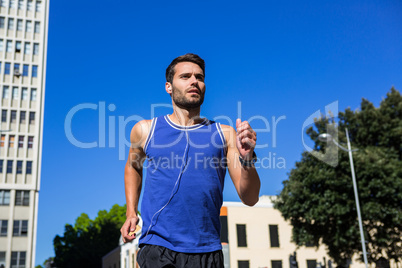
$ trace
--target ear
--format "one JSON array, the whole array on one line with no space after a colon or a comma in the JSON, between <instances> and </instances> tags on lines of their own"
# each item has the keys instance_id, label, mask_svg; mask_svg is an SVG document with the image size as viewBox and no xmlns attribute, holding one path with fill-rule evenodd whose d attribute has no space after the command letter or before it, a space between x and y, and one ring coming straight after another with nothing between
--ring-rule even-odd
<instances>
[{"instance_id":1,"label":"ear","mask_svg":"<svg viewBox=\"0 0 402 268\"><path fill-rule=\"evenodd\" d=\"M166 82L165 85L165 89L168 94L171 94L172 92L172 86L170 82Z\"/></svg>"}]
</instances>

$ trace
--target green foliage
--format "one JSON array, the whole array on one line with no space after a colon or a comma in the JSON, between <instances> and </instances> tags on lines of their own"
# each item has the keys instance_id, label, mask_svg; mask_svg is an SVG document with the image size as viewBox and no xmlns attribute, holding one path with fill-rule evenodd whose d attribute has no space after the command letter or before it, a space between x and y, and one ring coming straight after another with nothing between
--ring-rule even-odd
<instances>
[{"instance_id":1,"label":"green foliage","mask_svg":"<svg viewBox=\"0 0 402 268\"><path fill-rule=\"evenodd\" d=\"M56 236L53 241L55 253L54 266L63 268L76 267L101 267L102 257L113 249L117 247L120 235L120 229L125 220L126 206L120 206L116 204L108 211L104 210L99 211L97 217L92 221L87 214L83 213L77 218L74 226L66 223L64 236Z\"/></svg>"},{"instance_id":2,"label":"green foliage","mask_svg":"<svg viewBox=\"0 0 402 268\"><path fill-rule=\"evenodd\" d=\"M361 108L357 111L353 111L349 108L339 113L338 132L338 142L346 143L345 127L348 127L352 147L360 149L353 153L357 184L365 237L367 243L368 259L371 264L382 257L398 262L402 260L402 245L401 241L402 233L402 95L392 87L378 109L366 99L362 99ZM335 154L339 163L334 167L322 161L315 156L325 152L332 152L335 148L329 143L318 141L318 135L332 129L335 123L327 118L315 122L315 128L308 128L307 133L315 143L315 154L303 152L301 161L296 163L296 167L289 173L289 179L284 181L284 187L275 202L275 208L279 209L285 219L290 221L293 227L292 239L299 246L313 243L316 247L320 242L326 245L330 256L340 265L345 265L347 260L357 253L362 261L361 242L348 153L340 150Z\"/></svg>"}]
</instances>

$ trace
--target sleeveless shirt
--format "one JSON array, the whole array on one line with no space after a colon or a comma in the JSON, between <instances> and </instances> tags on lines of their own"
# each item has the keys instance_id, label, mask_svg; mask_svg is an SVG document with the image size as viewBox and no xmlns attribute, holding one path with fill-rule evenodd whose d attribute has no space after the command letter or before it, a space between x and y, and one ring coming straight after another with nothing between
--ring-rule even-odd
<instances>
[{"instance_id":1,"label":"sleeveless shirt","mask_svg":"<svg viewBox=\"0 0 402 268\"><path fill-rule=\"evenodd\" d=\"M202 123L187 127L180 126L172 122L167 115L152 119L151 129L144 146L144 151L147 157L146 174L141 210L143 222L142 236L140 238L140 244L150 244L162 246L178 252L191 253L199 253L216 251L221 249L219 215L223 200L224 179L226 171L226 144L220 124L206 119Z\"/></svg>"}]
</instances>

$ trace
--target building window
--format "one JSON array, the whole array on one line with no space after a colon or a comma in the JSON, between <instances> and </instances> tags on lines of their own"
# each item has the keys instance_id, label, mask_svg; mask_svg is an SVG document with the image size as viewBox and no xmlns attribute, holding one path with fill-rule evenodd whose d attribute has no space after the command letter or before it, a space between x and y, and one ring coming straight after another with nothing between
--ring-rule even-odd
<instances>
[{"instance_id":1,"label":"building window","mask_svg":"<svg viewBox=\"0 0 402 268\"><path fill-rule=\"evenodd\" d=\"M244 224L236 224L237 234L237 241L238 247L247 247L246 227L246 225Z\"/></svg>"},{"instance_id":2,"label":"building window","mask_svg":"<svg viewBox=\"0 0 402 268\"><path fill-rule=\"evenodd\" d=\"M0 143L0 147L4 147L5 141L5 135L3 135L5 134L1 135Z\"/></svg>"},{"instance_id":3,"label":"building window","mask_svg":"<svg viewBox=\"0 0 402 268\"><path fill-rule=\"evenodd\" d=\"M7 206L10 204L10 191L8 190L0 190L0 205Z\"/></svg>"},{"instance_id":4,"label":"building window","mask_svg":"<svg viewBox=\"0 0 402 268\"><path fill-rule=\"evenodd\" d=\"M39 1L37 0L36 3L35 8L36 12L41 12L41 1Z\"/></svg>"},{"instance_id":5,"label":"building window","mask_svg":"<svg viewBox=\"0 0 402 268\"><path fill-rule=\"evenodd\" d=\"M24 54L29 55L31 54L31 44L29 43L25 43L25 45Z\"/></svg>"},{"instance_id":6,"label":"building window","mask_svg":"<svg viewBox=\"0 0 402 268\"><path fill-rule=\"evenodd\" d=\"M40 22L35 22L34 31L36 33L40 33Z\"/></svg>"},{"instance_id":7,"label":"building window","mask_svg":"<svg viewBox=\"0 0 402 268\"><path fill-rule=\"evenodd\" d=\"M37 90L35 89L31 89L31 96L30 100L32 101L36 101L37 95Z\"/></svg>"},{"instance_id":8,"label":"building window","mask_svg":"<svg viewBox=\"0 0 402 268\"><path fill-rule=\"evenodd\" d=\"M33 55L39 55L39 44L38 43L34 43L33 50Z\"/></svg>"},{"instance_id":9,"label":"building window","mask_svg":"<svg viewBox=\"0 0 402 268\"><path fill-rule=\"evenodd\" d=\"M8 220L0 220L0 236L7 236L8 222ZM1 263L1 258L0 260L0 265Z\"/></svg>"},{"instance_id":10,"label":"building window","mask_svg":"<svg viewBox=\"0 0 402 268\"><path fill-rule=\"evenodd\" d=\"M7 174L11 174L13 170L13 160L7 160Z\"/></svg>"},{"instance_id":11,"label":"building window","mask_svg":"<svg viewBox=\"0 0 402 268\"><path fill-rule=\"evenodd\" d=\"M0 28L3 29L5 28L5 17L0 17Z\"/></svg>"},{"instance_id":12,"label":"building window","mask_svg":"<svg viewBox=\"0 0 402 268\"><path fill-rule=\"evenodd\" d=\"M0 0L0 6L3 7L7 7L6 0Z\"/></svg>"},{"instance_id":13,"label":"building window","mask_svg":"<svg viewBox=\"0 0 402 268\"><path fill-rule=\"evenodd\" d=\"M238 260L238 268L249 268L249 261L247 260Z\"/></svg>"},{"instance_id":14,"label":"building window","mask_svg":"<svg viewBox=\"0 0 402 268\"><path fill-rule=\"evenodd\" d=\"M18 31L22 32L22 20L17 20L17 31Z\"/></svg>"},{"instance_id":15,"label":"building window","mask_svg":"<svg viewBox=\"0 0 402 268\"><path fill-rule=\"evenodd\" d=\"M14 148L15 136L16 135L10 135L9 138L9 148Z\"/></svg>"},{"instance_id":16,"label":"building window","mask_svg":"<svg viewBox=\"0 0 402 268\"><path fill-rule=\"evenodd\" d=\"M33 9L33 1L32 0L28 0L27 5L27 9L28 11L32 11Z\"/></svg>"},{"instance_id":17,"label":"building window","mask_svg":"<svg viewBox=\"0 0 402 268\"><path fill-rule=\"evenodd\" d=\"M24 124L26 121L26 112L25 111L21 111L20 114L20 124Z\"/></svg>"},{"instance_id":18,"label":"building window","mask_svg":"<svg viewBox=\"0 0 402 268\"><path fill-rule=\"evenodd\" d=\"M0 267L6 267L6 261L5 263L6 257L6 252L4 251L0 251Z\"/></svg>"},{"instance_id":19,"label":"building window","mask_svg":"<svg viewBox=\"0 0 402 268\"><path fill-rule=\"evenodd\" d=\"M37 77L38 75L38 66L37 65L33 65L32 68L32 77Z\"/></svg>"},{"instance_id":20,"label":"building window","mask_svg":"<svg viewBox=\"0 0 402 268\"><path fill-rule=\"evenodd\" d=\"M27 161L26 166L26 174L32 174L32 161Z\"/></svg>"},{"instance_id":21,"label":"building window","mask_svg":"<svg viewBox=\"0 0 402 268\"><path fill-rule=\"evenodd\" d=\"M220 237L221 243L228 243L228 227L227 216L220 216L220 222L221 228Z\"/></svg>"},{"instance_id":22,"label":"building window","mask_svg":"<svg viewBox=\"0 0 402 268\"><path fill-rule=\"evenodd\" d=\"M18 99L19 95L18 97L18 87L13 87L13 92L12 90L13 95L12 93L13 99L16 99L14 100Z\"/></svg>"},{"instance_id":23,"label":"building window","mask_svg":"<svg viewBox=\"0 0 402 268\"><path fill-rule=\"evenodd\" d=\"M15 63L14 66L14 73L15 75L19 75L20 64Z\"/></svg>"},{"instance_id":24,"label":"building window","mask_svg":"<svg viewBox=\"0 0 402 268\"><path fill-rule=\"evenodd\" d=\"M282 268L282 261L280 260L272 260L271 263L271 267L274 268Z\"/></svg>"},{"instance_id":25,"label":"building window","mask_svg":"<svg viewBox=\"0 0 402 268\"><path fill-rule=\"evenodd\" d=\"M2 110L2 117L1 121L3 122L7 122L7 110Z\"/></svg>"},{"instance_id":26,"label":"building window","mask_svg":"<svg viewBox=\"0 0 402 268\"><path fill-rule=\"evenodd\" d=\"M15 51L16 53L20 53L21 51L22 44L21 46L21 41L16 41Z\"/></svg>"},{"instance_id":27,"label":"building window","mask_svg":"<svg viewBox=\"0 0 402 268\"><path fill-rule=\"evenodd\" d=\"M279 225L269 225L270 243L271 247L280 247L279 241L278 226Z\"/></svg>"},{"instance_id":28,"label":"building window","mask_svg":"<svg viewBox=\"0 0 402 268\"><path fill-rule=\"evenodd\" d=\"M25 31L28 32L32 32L32 21L26 21L26 27Z\"/></svg>"},{"instance_id":29,"label":"building window","mask_svg":"<svg viewBox=\"0 0 402 268\"><path fill-rule=\"evenodd\" d=\"M33 148L34 138L33 136L29 136L28 139L28 149L32 149Z\"/></svg>"},{"instance_id":30,"label":"building window","mask_svg":"<svg viewBox=\"0 0 402 268\"><path fill-rule=\"evenodd\" d=\"M13 236L27 236L28 226L28 221L26 220L14 220L13 232Z\"/></svg>"},{"instance_id":31,"label":"building window","mask_svg":"<svg viewBox=\"0 0 402 268\"><path fill-rule=\"evenodd\" d=\"M26 88L22 88L21 100L27 100L28 98L28 89ZM24 68L25 70L25 66L24 64Z\"/></svg>"},{"instance_id":32,"label":"building window","mask_svg":"<svg viewBox=\"0 0 402 268\"><path fill-rule=\"evenodd\" d=\"M9 75L11 70L11 63L7 63L6 61L5 65L5 69L4 73L5 75ZM8 86L4 86L7 87L8 89Z\"/></svg>"},{"instance_id":33,"label":"building window","mask_svg":"<svg viewBox=\"0 0 402 268\"><path fill-rule=\"evenodd\" d=\"M17 190L16 193L15 205L18 206L29 206L29 199L30 195L29 191L23 191Z\"/></svg>"},{"instance_id":34,"label":"building window","mask_svg":"<svg viewBox=\"0 0 402 268\"><path fill-rule=\"evenodd\" d=\"M4 99L8 99L9 97L9 86L3 86L3 93L2 98Z\"/></svg>"},{"instance_id":35,"label":"building window","mask_svg":"<svg viewBox=\"0 0 402 268\"><path fill-rule=\"evenodd\" d=\"M24 146L24 136L19 136L18 147L19 148L23 148Z\"/></svg>"},{"instance_id":36,"label":"building window","mask_svg":"<svg viewBox=\"0 0 402 268\"><path fill-rule=\"evenodd\" d=\"M16 121L17 111L13 110L11 112L10 121L11 123L15 123Z\"/></svg>"},{"instance_id":37,"label":"building window","mask_svg":"<svg viewBox=\"0 0 402 268\"><path fill-rule=\"evenodd\" d=\"M30 112L29 117L29 124L34 124L35 122L35 112Z\"/></svg>"},{"instance_id":38,"label":"building window","mask_svg":"<svg viewBox=\"0 0 402 268\"><path fill-rule=\"evenodd\" d=\"M316 268L317 264L317 261L315 260L307 260L307 268Z\"/></svg>"},{"instance_id":39,"label":"building window","mask_svg":"<svg viewBox=\"0 0 402 268\"><path fill-rule=\"evenodd\" d=\"M16 1L14 0L10 0L9 5L9 7L15 9L16 5Z\"/></svg>"},{"instance_id":40,"label":"building window","mask_svg":"<svg viewBox=\"0 0 402 268\"><path fill-rule=\"evenodd\" d=\"M18 3L18 8L19 10L23 10L24 8L24 0L19 0Z\"/></svg>"},{"instance_id":41,"label":"building window","mask_svg":"<svg viewBox=\"0 0 402 268\"><path fill-rule=\"evenodd\" d=\"M4 172L3 171L3 162L5 161L0 159L0 173Z\"/></svg>"},{"instance_id":42,"label":"building window","mask_svg":"<svg viewBox=\"0 0 402 268\"><path fill-rule=\"evenodd\" d=\"M14 19L13 18L9 18L8 21L8 30L14 30Z\"/></svg>"},{"instance_id":43,"label":"building window","mask_svg":"<svg viewBox=\"0 0 402 268\"><path fill-rule=\"evenodd\" d=\"M28 77L29 73L28 75L29 71L29 65L24 64L23 67L23 75L24 77Z\"/></svg>"},{"instance_id":44,"label":"building window","mask_svg":"<svg viewBox=\"0 0 402 268\"><path fill-rule=\"evenodd\" d=\"M4 50L4 43L3 39L0 39L0 51L3 52Z\"/></svg>"},{"instance_id":45,"label":"building window","mask_svg":"<svg viewBox=\"0 0 402 268\"><path fill-rule=\"evenodd\" d=\"M23 161L17 161L17 168L16 173L18 174L22 174L22 169Z\"/></svg>"},{"instance_id":46,"label":"building window","mask_svg":"<svg viewBox=\"0 0 402 268\"><path fill-rule=\"evenodd\" d=\"M13 49L13 44L11 40L7 40L6 47L6 52L11 53Z\"/></svg>"},{"instance_id":47,"label":"building window","mask_svg":"<svg viewBox=\"0 0 402 268\"><path fill-rule=\"evenodd\" d=\"M19 69L20 69L20 65L18 64L14 64L14 76L20 77L19 76L21 75ZM15 86L14 88L16 88Z\"/></svg>"},{"instance_id":48,"label":"building window","mask_svg":"<svg viewBox=\"0 0 402 268\"><path fill-rule=\"evenodd\" d=\"M26 258L26 252L21 251L17 252L15 252L13 251L11 255L11 267L25 268Z\"/></svg>"}]
</instances>

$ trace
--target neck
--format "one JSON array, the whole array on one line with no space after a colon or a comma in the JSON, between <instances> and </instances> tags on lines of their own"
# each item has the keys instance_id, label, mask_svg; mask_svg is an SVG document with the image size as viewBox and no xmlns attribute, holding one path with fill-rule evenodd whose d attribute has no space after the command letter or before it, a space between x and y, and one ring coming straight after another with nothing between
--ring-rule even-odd
<instances>
[{"instance_id":1,"label":"neck","mask_svg":"<svg viewBox=\"0 0 402 268\"><path fill-rule=\"evenodd\" d=\"M177 124L185 126L188 126L200 123L202 120L200 117L200 107L188 110L186 109L180 108L174 104L173 109L173 113L169 116L171 120Z\"/></svg>"}]
</instances>

